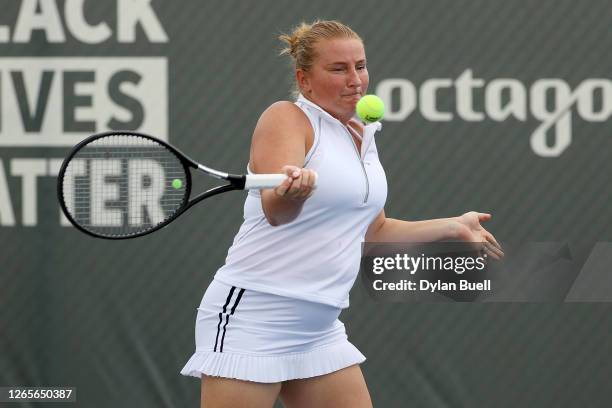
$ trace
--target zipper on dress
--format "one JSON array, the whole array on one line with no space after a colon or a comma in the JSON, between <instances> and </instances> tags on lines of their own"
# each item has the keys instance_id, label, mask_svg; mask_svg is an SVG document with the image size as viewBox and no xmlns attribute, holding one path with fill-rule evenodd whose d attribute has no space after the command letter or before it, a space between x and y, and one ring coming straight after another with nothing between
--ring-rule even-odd
<instances>
[{"instance_id":1,"label":"zipper on dress","mask_svg":"<svg viewBox=\"0 0 612 408\"><path fill-rule=\"evenodd\" d=\"M349 130L344 126L343 127L349 136L352 143L355 149L356 154L362 168L363 174L364 174L366 191L365 196L362 204L366 204L369 197L369 181L365 167L360 153L354 140L352 135L351 135ZM362 139L362 144L363 142L363 137Z\"/></svg>"}]
</instances>

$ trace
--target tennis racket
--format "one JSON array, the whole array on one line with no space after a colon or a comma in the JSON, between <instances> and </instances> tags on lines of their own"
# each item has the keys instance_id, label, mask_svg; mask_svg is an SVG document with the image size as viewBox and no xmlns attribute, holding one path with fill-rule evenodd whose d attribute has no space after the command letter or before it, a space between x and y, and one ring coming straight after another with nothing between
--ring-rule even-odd
<instances>
[{"instance_id":1,"label":"tennis racket","mask_svg":"<svg viewBox=\"0 0 612 408\"><path fill-rule=\"evenodd\" d=\"M212 169L196 162L166 142L144 134L133 132L107 132L88 137L74 147L61 166L58 178L58 197L62 210L70 222L81 231L92 236L109 239L126 239L146 235L167 225L194 205L209 197L234 190L275 188L288 177L283 174L262 174L234 175ZM229 181L229 183L209 189L191 199L192 183L191 173L194 169L218 179Z\"/></svg>"}]
</instances>

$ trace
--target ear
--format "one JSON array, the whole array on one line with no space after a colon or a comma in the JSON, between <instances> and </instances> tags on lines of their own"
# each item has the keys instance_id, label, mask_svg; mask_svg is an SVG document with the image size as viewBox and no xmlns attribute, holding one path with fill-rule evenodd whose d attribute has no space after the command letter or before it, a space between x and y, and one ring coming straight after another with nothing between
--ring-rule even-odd
<instances>
[{"instance_id":1,"label":"ear","mask_svg":"<svg viewBox=\"0 0 612 408\"><path fill-rule=\"evenodd\" d=\"M310 80L308 73L302 69L297 69L295 75L296 73L296 78L297 84L300 90L304 93L310 93L311 89Z\"/></svg>"}]
</instances>

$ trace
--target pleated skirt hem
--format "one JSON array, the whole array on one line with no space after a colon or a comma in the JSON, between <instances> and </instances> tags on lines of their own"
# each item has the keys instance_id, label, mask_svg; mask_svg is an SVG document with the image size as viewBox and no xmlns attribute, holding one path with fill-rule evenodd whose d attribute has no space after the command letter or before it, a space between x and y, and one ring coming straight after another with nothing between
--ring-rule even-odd
<instances>
[{"instance_id":1,"label":"pleated skirt hem","mask_svg":"<svg viewBox=\"0 0 612 408\"><path fill-rule=\"evenodd\" d=\"M305 352L275 355L235 354L230 352L196 351L182 370L180 374L199 378L204 374L210 376L229 378L264 383L273 383L296 379L309 378L331 373L350 366L364 362L366 358L358 349L347 340L341 342L319 347Z\"/></svg>"}]
</instances>

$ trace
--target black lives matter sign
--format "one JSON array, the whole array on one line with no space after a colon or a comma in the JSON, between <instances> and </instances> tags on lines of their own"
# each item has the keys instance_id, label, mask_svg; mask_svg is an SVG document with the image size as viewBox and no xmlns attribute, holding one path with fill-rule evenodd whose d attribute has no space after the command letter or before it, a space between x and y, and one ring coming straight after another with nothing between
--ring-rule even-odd
<instances>
[{"instance_id":1,"label":"black lives matter sign","mask_svg":"<svg viewBox=\"0 0 612 408\"><path fill-rule=\"evenodd\" d=\"M39 217L38 189L44 178L54 178L68 149L90 134L110 130L129 130L145 132L167 140L168 134L168 62L166 56L113 56L113 43L125 50L126 44L134 44L134 53L138 52L136 40L166 44L169 39L161 21L150 0L115 0L115 12L105 20L89 23L87 6L92 4L82 0L22 0L14 22L0 26L0 50L4 44L28 44L36 37L38 45L41 37L50 45L64 44L75 40L84 45L107 45L109 56L40 57L32 54L0 58L0 227L37 226ZM70 224L58 212L58 222L62 225Z\"/></svg>"}]
</instances>

